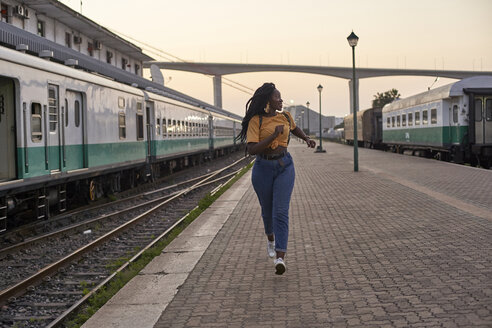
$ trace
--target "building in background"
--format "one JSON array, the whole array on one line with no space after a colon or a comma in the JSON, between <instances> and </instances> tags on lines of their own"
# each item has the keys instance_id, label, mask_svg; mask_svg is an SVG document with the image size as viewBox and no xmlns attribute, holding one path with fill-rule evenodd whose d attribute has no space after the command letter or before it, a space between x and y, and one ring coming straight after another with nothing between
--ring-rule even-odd
<instances>
[{"instance_id":1,"label":"building in background","mask_svg":"<svg viewBox=\"0 0 492 328\"><path fill-rule=\"evenodd\" d=\"M142 53L142 49L127 41L60 2L55 0L24 0L20 1L10 0L6 1L0 0L1 15L0 20L0 30L4 31L0 35L0 45L15 48L20 44L28 45L27 51L37 53L43 50L43 39L47 40L46 46L52 42L63 47L77 51L81 55L93 58L103 63L108 64L142 77L143 62L154 59ZM54 60L62 61L67 55L54 53ZM29 37L24 31L28 32L34 37Z\"/></svg>"},{"instance_id":2,"label":"building in background","mask_svg":"<svg viewBox=\"0 0 492 328\"><path fill-rule=\"evenodd\" d=\"M319 131L319 112L310 109L305 106L301 105L294 105L292 106L284 107L284 110L290 112L295 121L296 125L303 129L307 134L308 124L308 115L309 117L309 131L311 135L318 135ZM322 122L323 135L327 133L329 130L334 128L336 120L335 116L326 116L322 115Z\"/></svg>"}]
</instances>

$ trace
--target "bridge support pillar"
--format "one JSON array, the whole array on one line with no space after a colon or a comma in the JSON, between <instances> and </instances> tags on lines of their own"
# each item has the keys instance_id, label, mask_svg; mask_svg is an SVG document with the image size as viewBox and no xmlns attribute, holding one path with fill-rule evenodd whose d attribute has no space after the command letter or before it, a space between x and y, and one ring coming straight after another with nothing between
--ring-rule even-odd
<instances>
[{"instance_id":1,"label":"bridge support pillar","mask_svg":"<svg viewBox=\"0 0 492 328\"><path fill-rule=\"evenodd\" d=\"M350 108L350 114L353 114L353 109L354 111L353 104L353 85L352 87L353 80L351 79L350 78L349 82ZM356 78L356 101L358 105L359 103L359 80L360 79ZM356 111L358 111L358 108L356 108Z\"/></svg>"},{"instance_id":2,"label":"bridge support pillar","mask_svg":"<svg viewBox=\"0 0 492 328\"><path fill-rule=\"evenodd\" d=\"M213 81L214 101L214 106L221 108L222 108L222 83L221 85L222 76L220 75L216 75L213 77Z\"/></svg>"}]
</instances>

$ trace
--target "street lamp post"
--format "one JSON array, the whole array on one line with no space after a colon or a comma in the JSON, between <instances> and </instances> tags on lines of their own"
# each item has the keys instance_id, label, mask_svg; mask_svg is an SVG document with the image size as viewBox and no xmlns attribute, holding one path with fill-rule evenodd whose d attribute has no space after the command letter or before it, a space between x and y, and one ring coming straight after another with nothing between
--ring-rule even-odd
<instances>
[{"instance_id":1,"label":"street lamp post","mask_svg":"<svg viewBox=\"0 0 492 328\"><path fill-rule=\"evenodd\" d=\"M301 122L302 130L304 133L304 109L301 109Z\"/></svg>"},{"instance_id":2,"label":"street lamp post","mask_svg":"<svg viewBox=\"0 0 492 328\"><path fill-rule=\"evenodd\" d=\"M310 125L309 114L310 110L309 107L310 103L308 100L306 104L307 108L307 121L308 119L307 127L307 134L309 137L310 133Z\"/></svg>"},{"instance_id":3,"label":"street lamp post","mask_svg":"<svg viewBox=\"0 0 492 328\"><path fill-rule=\"evenodd\" d=\"M319 92L319 145L316 150L315 153L322 153L326 152L322 147L322 125L321 106L321 93L323 88L320 83L320 85L317 88Z\"/></svg>"},{"instance_id":4,"label":"street lamp post","mask_svg":"<svg viewBox=\"0 0 492 328\"><path fill-rule=\"evenodd\" d=\"M358 172L358 149L357 126L357 108L356 99L357 101L356 92L356 84L355 61L355 48L358 42L358 38L353 31L347 38L349 44L352 48L353 66L353 77L352 81L353 89L353 118L354 140L354 172Z\"/></svg>"}]
</instances>

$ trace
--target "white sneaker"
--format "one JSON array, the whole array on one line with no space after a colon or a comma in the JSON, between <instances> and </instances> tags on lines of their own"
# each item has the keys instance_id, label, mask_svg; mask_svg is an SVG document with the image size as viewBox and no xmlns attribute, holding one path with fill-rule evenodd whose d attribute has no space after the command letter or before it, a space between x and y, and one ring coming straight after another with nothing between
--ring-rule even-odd
<instances>
[{"instance_id":1,"label":"white sneaker","mask_svg":"<svg viewBox=\"0 0 492 328\"><path fill-rule=\"evenodd\" d=\"M276 253L275 248L275 241L271 241L267 240L267 253L270 258L271 258L275 257Z\"/></svg>"},{"instance_id":2,"label":"white sneaker","mask_svg":"<svg viewBox=\"0 0 492 328\"><path fill-rule=\"evenodd\" d=\"M286 266L282 258L278 258L274 260L275 267L276 271L275 274L280 275L282 275L286 270Z\"/></svg>"}]
</instances>

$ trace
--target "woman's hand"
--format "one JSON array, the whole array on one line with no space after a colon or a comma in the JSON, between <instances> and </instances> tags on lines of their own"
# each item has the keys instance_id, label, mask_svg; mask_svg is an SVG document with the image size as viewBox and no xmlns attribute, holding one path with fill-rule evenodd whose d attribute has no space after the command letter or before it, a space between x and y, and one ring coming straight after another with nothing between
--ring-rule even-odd
<instances>
[{"instance_id":1,"label":"woman's hand","mask_svg":"<svg viewBox=\"0 0 492 328\"><path fill-rule=\"evenodd\" d=\"M312 141L309 137L305 140L308 146L308 148L315 148L316 144L316 143L313 139Z\"/></svg>"},{"instance_id":2,"label":"woman's hand","mask_svg":"<svg viewBox=\"0 0 492 328\"><path fill-rule=\"evenodd\" d=\"M277 125L275 128L275 130L273 134L275 138L280 134L283 134L284 126L285 125Z\"/></svg>"}]
</instances>

